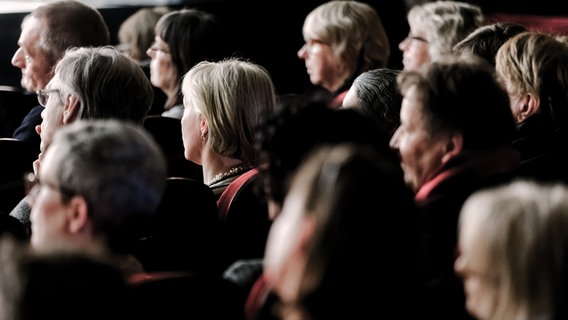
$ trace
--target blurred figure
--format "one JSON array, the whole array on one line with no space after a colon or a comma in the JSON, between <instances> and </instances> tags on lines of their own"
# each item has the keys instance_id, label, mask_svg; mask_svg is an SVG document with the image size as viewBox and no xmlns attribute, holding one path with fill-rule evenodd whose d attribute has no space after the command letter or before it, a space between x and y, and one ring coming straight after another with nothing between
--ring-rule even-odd
<instances>
[{"instance_id":1,"label":"blurred figure","mask_svg":"<svg viewBox=\"0 0 568 320\"><path fill-rule=\"evenodd\" d=\"M118 32L118 36L119 44L117 48L122 52L145 67L149 68L150 59L146 53L147 49L153 44L155 35L154 30L157 23L161 16L170 10L166 7L155 7L151 8L145 7L138 10L121 23Z\"/></svg>"},{"instance_id":2,"label":"blurred figure","mask_svg":"<svg viewBox=\"0 0 568 320\"><path fill-rule=\"evenodd\" d=\"M27 199L31 208L31 223L32 231L30 243L35 250L42 250L62 247L127 257L131 254L132 246L142 232L144 225L154 213L160 202L165 187L166 179L165 159L158 146L148 133L138 126L128 122L110 119L104 120L80 120L58 130L54 135L52 144L46 152L42 165L35 176L34 184Z\"/></svg>"},{"instance_id":3,"label":"blurred figure","mask_svg":"<svg viewBox=\"0 0 568 320\"><path fill-rule=\"evenodd\" d=\"M265 195L269 210L270 218L275 219L280 213L286 195L289 189L293 174L314 149L322 145L335 145L341 143L358 143L368 145L396 164L398 160L388 146L388 138L375 124L372 120L352 109L331 110L324 100L311 100L301 95L286 95L279 98L277 111L267 116L258 133L258 142L257 147L263 160L260 172L260 185ZM238 261L225 271L224 276L241 285L248 294L246 309L247 319L264 319L270 312L273 300L273 293L266 285L262 270L262 259L254 261ZM401 169L395 166L395 170L402 176ZM314 132L314 126L317 122L318 129Z\"/></svg>"},{"instance_id":4,"label":"blurred figure","mask_svg":"<svg viewBox=\"0 0 568 320\"><path fill-rule=\"evenodd\" d=\"M137 62L142 68L147 77L150 78L150 59L146 52L153 44L155 33L154 34L155 25L161 16L170 11L167 7L153 7L151 8L145 7L140 9L127 18L119 27L118 34L119 45L116 47L123 53ZM164 104L166 100L166 94L160 89L154 86L154 101L148 114L161 114L164 110Z\"/></svg>"},{"instance_id":5,"label":"blurred figure","mask_svg":"<svg viewBox=\"0 0 568 320\"><path fill-rule=\"evenodd\" d=\"M413 70L417 69L422 65L434 60L443 55L451 52L455 44L464 38L471 32L482 25L484 21L484 17L481 8L476 5L464 2L456 1L431 1L415 5L411 7L407 15L407 19L410 29L409 35L399 44L399 48L403 53L403 60L404 70Z\"/></svg>"},{"instance_id":6,"label":"blurred figure","mask_svg":"<svg viewBox=\"0 0 568 320\"><path fill-rule=\"evenodd\" d=\"M402 96L398 90L396 80L400 71L387 68L377 68L361 73L354 81L344 98L343 103L343 108L353 108L374 120L380 129L384 131L390 138L400 125L400 109L402 101Z\"/></svg>"},{"instance_id":7,"label":"blurred figure","mask_svg":"<svg viewBox=\"0 0 568 320\"><path fill-rule=\"evenodd\" d=\"M281 319L329 319L333 318L350 319L377 318L384 314L395 314L402 319L416 318L418 311L417 294L419 282L413 277L418 260L418 234L416 229L418 220L411 193L396 170L396 164L378 154L375 149L348 143L316 149L299 168L292 181L291 188L285 199L281 214L276 219L270 232L265 257L265 275L268 283L277 293L281 301L280 314ZM366 184L360 181L373 181Z\"/></svg>"},{"instance_id":8,"label":"blurred figure","mask_svg":"<svg viewBox=\"0 0 568 320\"><path fill-rule=\"evenodd\" d=\"M167 99L161 114L163 116L181 119L183 114L183 102L180 90L183 75L199 62L204 60L213 61L223 58L222 48L224 44L221 23L215 15L195 9L183 9L171 12L162 16L155 26L155 35L153 44L145 51L151 59L150 68L151 83L162 90L166 94Z\"/></svg>"},{"instance_id":9,"label":"blurred figure","mask_svg":"<svg viewBox=\"0 0 568 320\"><path fill-rule=\"evenodd\" d=\"M568 168L565 163L568 159L568 152L565 147L568 136L568 46L551 35L537 32L525 32L511 38L501 46L496 57L496 70L508 93L510 101L510 106L517 124L517 136L514 144L521 154L521 175L545 181L559 181L568 182Z\"/></svg>"},{"instance_id":10,"label":"blurred figure","mask_svg":"<svg viewBox=\"0 0 568 320\"><path fill-rule=\"evenodd\" d=\"M305 43L300 49L297 54L299 58L305 61L306 69L312 84L330 96L330 106L334 109L341 107L343 98L355 77L366 70L387 66L390 53L389 41L379 16L373 7L365 3L354 1L328 1L318 6L307 15L304 21L302 32Z\"/></svg>"},{"instance_id":11,"label":"blurred figure","mask_svg":"<svg viewBox=\"0 0 568 320\"><path fill-rule=\"evenodd\" d=\"M472 195L463 206L459 223L459 254L455 262L455 270L463 279L467 299L466 304L467 309L475 318L483 320L496 319L566 319L568 315L566 300L568 293L567 273L568 254L566 250L568 240L566 231L568 227L568 188L562 184L542 184L529 180L520 180L507 185L478 192Z\"/></svg>"},{"instance_id":12,"label":"blurred figure","mask_svg":"<svg viewBox=\"0 0 568 320\"><path fill-rule=\"evenodd\" d=\"M79 1L69 0L62 0L47 3L38 7L24 17L21 25L22 29L18 42L19 47L12 58L12 65L22 70L21 86L26 90L34 93L45 88L54 75L54 68L56 64L63 56L66 50L73 47L83 47L110 45L109 31L101 14L94 8ZM33 145L34 149L39 150L40 139L36 133L36 127L40 125L42 121L40 114L43 110L43 106L37 105L26 115L21 124L13 133L14 138L28 142Z\"/></svg>"},{"instance_id":13,"label":"blurred figure","mask_svg":"<svg viewBox=\"0 0 568 320\"><path fill-rule=\"evenodd\" d=\"M52 250L45 252L38 252L30 249L26 246L16 245L11 238L2 238L0 245L0 320L36 320L50 318L68 320L80 318L89 320L117 318L128 318L131 312L130 293L124 275L119 267L113 260L90 253L67 249Z\"/></svg>"},{"instance_id":14,"label":"blurred figure","mask_svg":"<svg viewBox=\"0 0 568 320\"><path fill-rule=\"evenodd\" d=\"M475 54L485 59L495 67L495 60L498 50L505 41L518 34L529 30L524 25L512 22L497 22L491 24L480 26L456 44L454 46L453 50L459 52L467 52Z\"/></svg>"},{"instance_id":15,"label":"blurred figure","mask_svg":"<svg viewBox=\"0 0 568 320\"><path fill-rule=\"evenodd\" d=\"M520 164L520 156L511 144L515 135L515 124L509 105L507 94L498 81L490 64L479 57L468 55L463 57L448 56L428 64L416 71L404 70L397 79L403 96L400 115L401 125L391 139L391 147L399 153L405 181L415 192L414 199L421 211L422 231L422 262L421 275L424 288L423 313L427 319L461 319L465 317L463 289L453 270L453 262L455 255L457 222L460 208L467 197L475 191L514 179Z\"/></svg>"},{"instance_id":16,"label":"blurred figure","mask_svg":"<svg viewBox=\"0 0 568 320\"><path fill-rule=\"evenodd\" d=\"M118 119L128 121L141 126L151 105L153 96L151 85L149 81L137 64L112 47L76 48L68 51L58 63L54 70L55 74L44 90L38 91L38 98L43 110L41 114L42 120L41 125L36 128L41 140L39 157L34 163L34 172L38 173L44 156L50 145L56 131L65 126L80 119ZM10 213L29 227L30 210L24 198Z\"/></svg>"}]
</instances>

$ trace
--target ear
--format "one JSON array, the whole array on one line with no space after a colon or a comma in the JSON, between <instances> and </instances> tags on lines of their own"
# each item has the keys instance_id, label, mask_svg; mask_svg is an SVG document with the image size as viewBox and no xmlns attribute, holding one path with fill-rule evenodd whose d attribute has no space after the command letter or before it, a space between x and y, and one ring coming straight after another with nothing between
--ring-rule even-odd
<instances>
[{"instance_id":1,"label":"ear","mask_svg":"<svg viewBox=\"0 0 568 320\"><path fill-rule=\"evenodd\" d=\"M449 135L449 139L447 139L445 147L445 150L442 157L442 163L446 163L451 159L455 157L462 152L463 148L463 134L459 133L453 133Z\"/></svg>"},{"instance_id":2,"label":"ear","mask_svg":"<svg viewBox=\"0 0 568 320\"><path fill-rule=\"evenodd\" d=\"M73 234L77 234L82 232L87 226L89 221L88 212L88 206L86 200L81 196L74 196L70 201L68 208L69 208L68 219L68 229L69 233Z\"/></svg>"},{"instance_id":3,"label":"ear","mask_svg":"<svg viewBox=\"0 0 568 320\"><path fill-rule=\"evenodd\" d=\"M200 127L201 137L203 141L205 141L208 134L208 124L205 118L203 117L201 117L201 123Z\"/></svg>"},{"instance_id":4,"label":"ear","mask_svg":"<svg viewBox=\"0 0 568 320\"><path fill-rule=\"evenodd\" d=\"M65 99L64 103L63 118L63 122L64 124L68 124L75 121L77 119L80 106L80 100L76 97L73 95L69 94Z\"/></svg>"},{"instance_id":5,"label":"ear","mask_svg":"<svg viewBox=\"0 0 568 320\"><path fill-rule=\"evenodd\" d=\"M538 112L540 105L540 99L536 96L531 93L528 93L519 100L520 107L517 116L517 122L521 122L525 120Z\"/></svg>"},{"instance_id":6,"label":"ear","mask_svg":"<svg viewBox=\"0 0 568 320\"><path fill-rule=\"evenodd\" d=\"M306 251L312 241L315 232L316 226L316 218L311 214L307 214L302 218L302 222L300 226L300 229L298 237L298 248L303 254L305 256Z\"/></svg>"}]
</instances>

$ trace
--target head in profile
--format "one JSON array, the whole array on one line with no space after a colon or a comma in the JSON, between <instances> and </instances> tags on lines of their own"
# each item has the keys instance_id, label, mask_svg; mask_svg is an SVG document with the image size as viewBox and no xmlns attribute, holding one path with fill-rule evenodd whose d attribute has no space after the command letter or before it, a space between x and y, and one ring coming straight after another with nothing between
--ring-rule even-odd
<instances>
[{"instance_id":1,"label":"head in profile","mask_svg":"<svg viewBox=\"0 0 568 320\"><path fill-rule=\"evenodd\" d=\"M273 112L276 104L276 91L269 73L264 67L241 58L228 58L217 62L203 61L194 66L183 78L182 92L185 107L182 122L182 133L186 159L203 166L203 175L205 183L211 186L223 181L214 178L232 170L232 178L258 164L259 156L255 147L256 141L255 133L259 128L265 115Z\"/></svg>"},{"instance_id":2,"label":"head in profile","mask_svg":"<svg viewBox=\"0 0 568 320\"><path fill-rule=\"evenodd\" d=\"M495 67L495 60L498 50L505 41L518 34L529 30L522 24L511 22L498 22L490 24L481 26L477 28L456 44L454 46L453 50L457 52L463 52L475 54L485 59Z\"/></svg>"},{"instance_id":3,"label":"head in profile","mask_svg":"<svg viewBox=\"0 0 568 320\"><path fill-rule=\"evenodd\" d=\"M265 254L265 277L280 299L284 319L329 319L334 317L347 318L365 318L392 308L405 318L412 312L407 303L414 303L412 296L416 291L417 282L410 270L417 264L417 219L412 200L412 194L394 168L393 164L371 147L353 143L317 147L295 174L281 213L272 224Z\"/></svg>"},{"instance_id":4,"label":"head in profile","mask_svg":"<svg viewBox=\"0 0 568 320\"><path fill-rule=\"evenodd\" d=\"M129 57L141 64L145 64L150 59L146 53L147 49L150 48L154 40L154 28L160 17L169 11L167 7L159 7L149 8L145 7L138 10L121 23L119 27L118 34L119 44L117 48Z\"/></svg>"},{"instance_id":5,"label":"head in profile","mask_svg":"<svg viewBox=\"0 0 568 320\"><path fill-rule=\"evenodd\" d=\"M486 176L511 172L519 166L519 154L511 147L516 131L514 120L510 109L508 96L496 77L493 69L489 63L481 58L470 55L464 56L448 55L417 70L404 70L398 77L397 81L403 97L400 113L401 124L395 132L390 141L391 147L399 153L406 182L413 190L417 191L443 171L460 165L460 161L471 161L471 168L476 167ZM487 158L491 166L478 163L481 158Z\"/></svg>"},{"instance_id":6,"label":"head in profile","mask_svg":"<svg viewBox=\"0 0 568 320\"><path fill-rule=\"evenodd\" d=\"M362 72L373 68L386 67L390 54L390 45L380 17L374 8L368 4L356 1L327 1L314 9L306 16L302 31L305 44L300 48L297 54L299 58L305 61L306 69L312 84L323 88L331 93L336 94L347 90L354 78Z\"/></svg>"},{"instance_id":7,"label":"head in profile","mask_svg":"<svg viewBox=\"0 0 568 320\"><path fill-rule=\"evenodd\" d=\"M353 109L332 110L326 104L324 99L309 99L301 95L281 95L279 98L277 111L267 116L258 132L257 146L264 165L260 172L269 205L271 218L276 217L280 212L285 196L289 189L293 174L313 149L322 145L332 145L349 142L369 145L397 163L396 155L388 148L388 141L389 137L380 130L372 119ZM316 124L318 129L314 130Z\"/></svg>"},{"instance_id":8,"label":"head in profile","mask_svg":"<svg viewBox=\"0 0 568 320\"><path fill-rule=\"evenodd\" d=\"M62 58L67 49L74 47L106 46L110 44L110 36L108 28L100 12L95 8L80 1L68 0L60 0L56 1L50 1L38 7L24 17L21 26L21 32L18 42L18 48L12 57L11 64L22 70L21 86L26 90L32 92L44 89L53 76L56 63Z\"/></svg>"},{"instance_id":9,"label":"head in profile","mask_svg":"<svg viewBox=\"0 0 568 320\"><path fill-rule=\"evenodd\" d=\"M454 268L461 277L464 283L467 310L477 319L564 319L568 314L566 303L567 289L568 237L565 231L568 227L568 188L562 184L544 184L529 180L519 180L509 184L478 192L469 197L462 209L459 222L459 255L455 261Z\"/></svg>"},{"instance_id":10,"label":"head in profile","mask_svg":"<svg viewBox=\"0 0 568 320\"><path fill-rule=\"evenodd\" d=\"M91 249L113 253L128 253L128 247L137 236L146 219L153 215L160 202L165 187L166 175L165 159L160 148L152 138L142 127L124 121L105 119L107 120L80 120L62 128L56 132L52 144L45 154L34 185L27 198L31 208L31 221L32 225L31 246L40 249L60 246L59 245Z\"/></svg>"},{"instance_id":11,"label":"head in profile","mask_svg":"<svg viewBox=\"0 0 568 320\"><path fill-rule=\"evenodd\" d=\"M45 108L42 114L42 122L40 127L36 129L41 138L40 148L42 153L46 151L56 130L79 119L115 119L127 121L141 125L151 106L153 98L153 93L151 84L139 66L112 46L100 47L76 48L69 50L57 65L55 69L55 75L44 90L38 93L38 98Z\"/></svg>"},{"instance_id":12,"label":"head in profile","mask_svg":"<svg viewBox=\"0 0 568 320\"><path fill-rule=\"evenodd\" d=\"M377 126L386 133L390 138L400 124L400 109L402 101L402 96L398 89L396 80L400 71L387 68L377 68L361 73L354 81L351 87L345 96L343 102L343 108L353 108L376 122Z\"/></svg>"},{"instance_id":13,"label":"head in profile","mask_svg":"<svg viewBox=\"0 0 568 320\"><path fill-rule=\"evenodd\" d=\"M199 62L204 60L215 61L224 57L223 50L224 43L221 22L218 17L211 13L192 8L172 11L163 15L156 24L153 44L147 49L146 53L151 58L150 67L150 78L152 84L163 91L167 97L164 107L166 111L172 110L164 115L180 119L183 112L182 96L180 93L182 78L191 68Z\"/></svg>"},{"instance_id":14,"label":"head in profile","mask_svg":"<svg viewBox=\"0 0 568 320\"><path fill-rule=\"evenodd\" d=\"M484 23L484 16L481 8L477 5L460 1L426 1L426 2L412 6L407 15L407 19L410 29L409 35L399 44L399 48L403 53L403 60L404 70L414 70L427 63L451 52L454 45Z\"/></svg>"}]
</instances>

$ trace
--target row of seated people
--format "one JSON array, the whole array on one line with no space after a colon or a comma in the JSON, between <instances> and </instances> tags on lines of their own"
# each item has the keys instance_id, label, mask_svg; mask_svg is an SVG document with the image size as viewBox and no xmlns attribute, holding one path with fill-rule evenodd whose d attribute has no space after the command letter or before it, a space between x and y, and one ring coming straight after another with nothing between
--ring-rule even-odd
<instances>
[{"instance_id":1,"label":"row of seated people","mask_svg":"<svg viewBox=\"0 0 568 320\"><path fill-rule=\"evenodd\" d=\"M184 97L188 96L192 98L184 101L185 107L184 112L184 116L181 121L181 129L184 146L184 157L189 160L197 164L203 165L203 181L208 184L214 193L214 197L221 197L226 187L230 186L231 182L238 180L238 176L246 172L250 172L251 168L255 167L252 155L257 152L251 152L251 154L238 154L244 150L254 150L252 143L253 139L251 133L260 119L256 118L264 113L260 111L254 114L248 114L242 110L230 110L226 112L242 112L243 116L233 117L227 117L226 114L212 114L210 109L214 108L212 105L201 103L199 98L206 95L209 91L199 86L189 85L196 79L204 74L208 74L207 70L212 70L209 68L215 68L216 64L203 63L187 74L187 84L182 89ZM412 154L404 152L415 152L416 146L409 149L403 149L406 146L404 138L408 138L407 126L409 122L416 120L415 114L409 113L401 112L402 119L402 125L398 127L397 132L393 138L392 147L400 153L407 183L413 187L417 193L417 198L421 204L428 203L432 194L437 195L436 190L440 187L445 185L442 178L431 183L422 185L421 177L417 175L422 173L413 171L423 168L417 168L412 166ZM476 145L475 139L461 137L462 141L457 133L452 132L451 140L447 141L442 139L437 142L447 154L443 159L457 157L466 156L467 152L462 152L464 148L468 151L472 144ZM241 127L235 131L239 132L236 139L241 142L229 146L225 145L221 142L215 140L219 138L218 133L225 126L216 126L214 120L219 120L219 122L226 124L244 117L245 126L241 123ZM264 72L260 72L260 83L254 87L257 90L255 94L261 95L271 91L266 97L270 102L263 105L267 106L271 106L275 100L272 86L267 84L266 78ZM449 66L454 67L461 71L455 74L463 74L466 81L470 80L469 75L478 69L485 70L476 64L472 67L462 67L458 64L449 63ZM514 166L514 159L509 157L504 156L499 160L506 161L498 168L505 171L509 170L510 166ZM479 111L481 119L476 124L483 123L488 127L487 118L496 111L487 111L485 112ZM305 138L310 133L306 133L303 137L301 134L297 140L284 140L283 143L287 141L294 147L297 141ZM470 96L463 96L467 93L460 92L455 95L459 97L458 101L469 100ZM440 268L444 269L442 278L451 275L447 272L448 268L448 263L444 263ZM415 85L412 81L412 73L406 74L401 79L406 78L411 87ZM489 136L493 138L499 137L499 135L488 130L482 137ZM65 79L57 78L61 82L54 81L49 89L57 89L55 85L65 82ZM460 128L468 137L475 135L470 133L471 127ZM497 105L504 106L502 96L498 96L494 102ZM454 220L443 222L443 225L448 225L448 231L453 225L455 228ZM435 240L436 230L428 230L427 235ZM452 246L452 243L442 243L443 251L448 252L447 248ZM63 102L60 95L60 100L46 99L50 104ZM436 67L442 68L446 65L441 66L434 64L432 70L428 69L427 71L436 72ZM508 124L501 122L503 132L509 129ZM431 305L428 310L437 311L435 301ZM555 44L558 50L553 51L563 53L562 48L554 42L550 42ZM443 261L450 260L447 254L441 254ZM229 262L235 259L230 258L221 265L220 270ZM231 89L224 87L219 90L222 93ZM453 170L448 170L451 177L457 172ZM449 285L452 286L457 283L455 280L450 280ZM468 86L467 82L462 87L475 88L472 84ZM436 270L427 270L437 277ZM401 111L407 111L412 109L408 108L405 109L403 103ZM145 235L143 239L151 239L152 235ZM538 37L543 35L527 34L527 36ZM470 169L478 169L475 162ZM472 103L471 109L480 110ZM459 309L459 300L453 307ZM248 258L251 256L239 255L240 258ZM263 246L264 242L256 242L257 245ZM492 165L482 162L491 169ZM518 43L522 43L522 37L519 37ZM434 159L433 164L434 164L441 159ZM497 143L502 140L497 139L493 143ZM462 199L465 194L461 194L459 199ZM469 173L466 169L464 172L458 171L462 173ZM52 138L44 133L49 140ZM489 174L490 172L481 171L485 174ZM56 97L52 92L50 97ZM432 295L432 301L437 299ZM423 83L427 87L428 81ZM455 217L456 210L452 210ZM153 275L144 275L151 278ZM433 150L440 150L435 148L430 148ZM466 194L472 191L468 189ZM493 84L490 80L486 82ZM436 168L439 167L435 165L432 167ZM435 255L441 252L434 252ZM478 100L471 99L472 102ZM46 104L46 109L50 108ZM479 137L478 139L486 141ZM225 181L216 181L220 179ZM440 288L434 288L435 291ZM482 160L487 161L484 157ZM497 110L505 110L497 108ZM72 113L74 109L70 109ZM315 121L312 123L320 123ZM435 262L439 262L437 258ZM453 162L460 162L456 160Z\"/></svg>"}]
</instances>

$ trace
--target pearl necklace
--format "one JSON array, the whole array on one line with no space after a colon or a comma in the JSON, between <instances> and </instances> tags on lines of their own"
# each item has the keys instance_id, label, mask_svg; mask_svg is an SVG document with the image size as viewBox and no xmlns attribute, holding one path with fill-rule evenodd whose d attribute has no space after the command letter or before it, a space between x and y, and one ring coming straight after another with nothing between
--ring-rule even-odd
<instances>
[{"instance_id":1,"label":"pearl necklace","mask_svg":"<svg viewBox=\"0 0 568 320\"><path fill-rule=\"evenodd\" d=\"M244 166L241 165L230 168L228 171L220 173L214 176L206 185L211 186L220 182L230 177L234 176L250 169L251 169L251 166Z\"/></svg>"}]
</instances>

